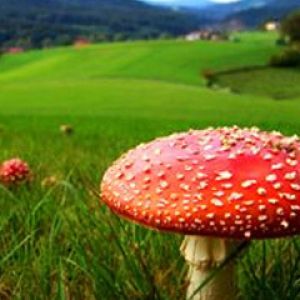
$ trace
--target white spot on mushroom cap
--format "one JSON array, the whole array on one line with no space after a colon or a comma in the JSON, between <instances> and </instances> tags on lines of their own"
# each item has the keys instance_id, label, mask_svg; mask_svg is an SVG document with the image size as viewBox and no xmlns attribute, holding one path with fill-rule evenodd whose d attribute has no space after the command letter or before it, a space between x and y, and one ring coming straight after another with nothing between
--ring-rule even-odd
<instances>
[{"instance_id":1,"label":"white spot on mushroom cap","mask_svg":"<svg viewBox=\"0 0 300 300\"><path fill-rule=\"evenodd\" d=\"M267 194L267 190L265 188L261 187L257 189L257 191L258 195L263 196Z\"/></svg>"},{"instance_id":2,"label":"white spot on mushroom cap","mask_svg":"<svg viewBox=\"0 0 300 300\"><path fill-rule=\"evenodd\" d=\"M273 157L271 153L266 153L263 157L264 160L271 160Z\"/></svg>"},{"instance_id":3,"label":"white spot on mushroom cap","mask_svg":"<svg viewBox=\"0 0 300 300\"><path fill-rule=\"evenodd\" d=\"M229 202L230 201L235 200L241 200L239 199L243 198L243 194L242 193L234 192L228 197Z\"/></svg>"},{"instance_id":4,"label":"white spot on mushroom cap","mask_svg":"<svg viewBox=\"0 0 300 300\"><path fill-rule=\"evenodd\" d=\"M289 222L288 222L285 220L284 220L280 223L284 228L288 228L289 226Z\"/></svg>"},{"instance_id":5,"label":"white spot on mushroom cap","mask_svg":"<svg viewBox=\"0 0 300 300\"><path fill-rule=\"evenodd\" d=\"M273 184L274 189L278 190L281 189L282 185L282 184L278 182Z\"/></svg>"},{"instance_id":6,"label":"white spot on mushroom cap","mask_svg":"<svg viewBox=\"0 0 300 300\"><path fill-rule=\"evenodd\" d=\"M222 172L218 172L218 174L216 178L217 181L228 180L232 178L233 176L233 174L231 172L227 171L220 171Z\"/></svg>"},{"instance_id":7,"label":"white spot on mushroom cap","mask_svg":"<svg viewBox=\"0 0 300 300\"><path fill-rule=\"evenodd\" d=\"M210 161L215 159L216 157L216 155L212 154L206 154L205 156L204 154L204 158L206 161Z\"/></svg>"},{"instance_id":8,"label":"white spot on mushroom cap","mask_svg":"<svg viewBox=\"0 0 300 300\"><path fill-rule=\"evenodd\" d=\"M251 236L251 231L246 231L244 234L245 238L249 239Z\"/></svg>"},{"instance_id":9,"label":"white spot on mushroom cap","mask_svg":"<svg viewBox=\"0 0 300 300\"><path fill-rule=\"evenodd\" d=\"M220 207L224 206L224 203L219 199L213 198L211 201L213 205L217 206L215 207Z\"/></svg>"},{"instance_id":10,"label":"white spot on mushroom cap","mask_svg":"<svg viewBox=\"0 0 300 300\"><path fill-rule=\"evenodd\" d=\"M297 160L292 160L294 159L287 158L286 161L286 163L290 166L294 167L297 166L298 162Z\"/></svg>"},{"instance_id":11,"label":"white spot on mushroom cap","mask_svg":"<svg viewBox=\"0 0 300 300\"><path fill-rule=\"evenodd\" d=\"M292 189L296 191L300 191L300 184L293 183L290 185Z\"/></svg>"},{"instance_id":12,"label":"white spot on mushroom cap","mask_svg":"<svg viewBox=\"0 0 300 300\"><path fill-rule=\"evenodd\" d=\"M178 180L183 180L185 177L186 176L182 173L178 173L177 172L176 177Z\"/></svg>"},{"instance_id":13,"label":"white spot on mushroom cap","mask_svg":"<svg viewBox=\"0 0 300 300\"><path fill-rule=\"evenodd\" d=\"M273 182L277 180L277 178L276 174L270 174L266 176L266 181L269 182Z\"/></svg>"},{"instance_id":14,"label":"white spot on mushroom cap","mask_svg":"<svg viewBox=\"0 0 300 300\"><path fill-rule=\"evenodd\" d=\"M273 164L271 168L273 170L281 170L284 166L284 164L282 163L276 163L278 164Z\"/></svg>"},{"instance_id":15,"label":"white spot on mushroom cap","mask_svg":"<svg viewBox=\"0 0 300 300\"><path fill-rule=\"evenodd\" d=\"M296 179L297 175L297 172L295 171L288 173L285 174L284 178L287 180L292 180Z\"/></svg>"},{"instance_id":16,"label":"white spot on mushroom cap","mask_svg":"<svg viewBox=\"0 0 300 300\"><path fill-rule=\"evenodd\" d=\"M279 203L279 200L274 198L272 198L268 199L268 201L269 203L274 205Z\"/></svg>"},{"instance_id":17,"label":"white spot on mushroom cap","mask_svg":"<svg viewBox=\"0 0 300 300\"><path fill-rule=\"evenodd\" d=\"M243 182L242 182L241 186L244 188L248 188L256 184L257 182L257 180L247 180Z\"/></svg>"}]
</instances>

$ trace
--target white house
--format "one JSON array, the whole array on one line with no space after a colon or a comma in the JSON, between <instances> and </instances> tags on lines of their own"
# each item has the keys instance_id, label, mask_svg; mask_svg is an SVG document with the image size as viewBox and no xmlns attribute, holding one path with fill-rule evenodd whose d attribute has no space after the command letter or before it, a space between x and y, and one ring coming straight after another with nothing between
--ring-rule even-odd
<instances>
[{"instance_id":1,"label":"white house","mask_svg":"<svg viewBox=\"0 0 300 300\"><path fill-rule=\"evenodd\" d=\"M218 31L212 30L198 30L200 31L195 31L190 33L185 36L185 40L188 41L207 40L215 41L226 40L228 39L227 35L222 33Z\"/></svg>"},{"instance_id":2,"label":"white house","mask_svg":"<svg viewBox=\"0 0 300 300\"><path fill-rule=\"evenodd\" d=\"M275 31L277 31L280 27L280 23L275 21L269 21L271 22L267 22L265 25L265 30L270 32Z\"/></svg>"},{"instance_id":3,"label":"white house","mask_svg":"<svg viewBox=\"0 0 300 300\"><path fill-rule=\"evenodd\" d=\"M185 38L188 41L196 41L201 39L201 32L199 31L194 31L196 32L192 32L186 35Z\"/></svg>"}]
</instances>

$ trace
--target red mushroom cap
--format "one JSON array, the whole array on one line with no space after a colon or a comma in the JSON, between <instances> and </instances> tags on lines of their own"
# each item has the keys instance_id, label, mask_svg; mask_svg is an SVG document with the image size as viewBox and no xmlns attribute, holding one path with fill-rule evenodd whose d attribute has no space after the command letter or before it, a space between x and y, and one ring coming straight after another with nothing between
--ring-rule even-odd
<instances>
[{"instance_id":1,"label":"red mushroom cap","mask_svg":"<svg viewBox=\"0 0 300 300\"><path fill-rule=\"evenodd\" d=\"M246 129L231 127L188 132L157 139L147 144L143 144L125 154L108 169L102 181L102 199L113 211L136 222L156 229L186 234L243 239L281 237L300 233L300 140L296 137L284 137L281 133L275 132L270 133L260 131L256 128Z\"/></svg>"},{"instance_id":2,"label":"red mushroom cap","mask_svg":"<svg viewBox=\"0 0 300 300\"><path fill-rule=\"evenodd\" d=\"M31 173L28 164L24 161L18 158L14 158L3 162L1 166L0 167L0 182L8 186L15 185L28 181L30 179L30 175Z\"/></svg>"}]
</instances>

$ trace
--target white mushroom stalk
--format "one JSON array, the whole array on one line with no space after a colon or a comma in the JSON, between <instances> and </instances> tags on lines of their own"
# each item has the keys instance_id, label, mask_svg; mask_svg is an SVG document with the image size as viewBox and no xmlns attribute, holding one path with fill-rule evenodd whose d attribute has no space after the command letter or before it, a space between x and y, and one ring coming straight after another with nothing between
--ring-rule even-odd
<instances>
[{"instance_id":1,"label":"white mushroom stalk","mask_svg":"<svg viewBox=\"0 0 300 300\"><path fill-rule=\"evenodd\" d=\"M193 236L186 236L181 246L181 252L189 266L188 275L187 277L188 285L186 300L233 300L237 299L237 288L235 280L235 260L230 258L233 256L248 244L245 242L216 238Z\"/></svg>"}]
</instances>

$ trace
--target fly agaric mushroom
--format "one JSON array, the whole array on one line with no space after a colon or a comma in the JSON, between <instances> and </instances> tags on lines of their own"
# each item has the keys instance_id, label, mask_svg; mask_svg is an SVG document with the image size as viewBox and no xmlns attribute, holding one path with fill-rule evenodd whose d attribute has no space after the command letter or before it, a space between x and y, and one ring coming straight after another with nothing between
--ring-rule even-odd
<instances>
[{"instance_id":1,"label":"fly agaric mushroom","mask_svg":"<svg viewBox=\"0 0 300 300\"><path fill-rule=\"evenodd\" d=\"M0 167L0 182L7 186L17 185L21 183L27 182L30 178L31 172L27 163L24 161L18 158L14 158L3 162L1 166Z\"/></svg>"},{"instance_id":2,"label":"fly agaric mushroom","mask_svg":"<svg viewBox=\"0 0 300 300\"><path fill-rule=\"evenodd\" d=\"M297 136L285 137L279 132L270 133L261 131L256 128L242 129L235 127L229 127L176 134L141 145L124 155L110 167L104 176L101 188L103 201L117 214L154 229L184 234L185 238L180 250L189 264L187 299L197 300L236 300L236 291L234 281L234 263L228 264L206 285L198 292L198 288L208 275L216 269L217 265L222 264L234 248L251 239L259 239L283 237L300 233L300 217L300 141Z\"/></svg>"}]
</instances>

